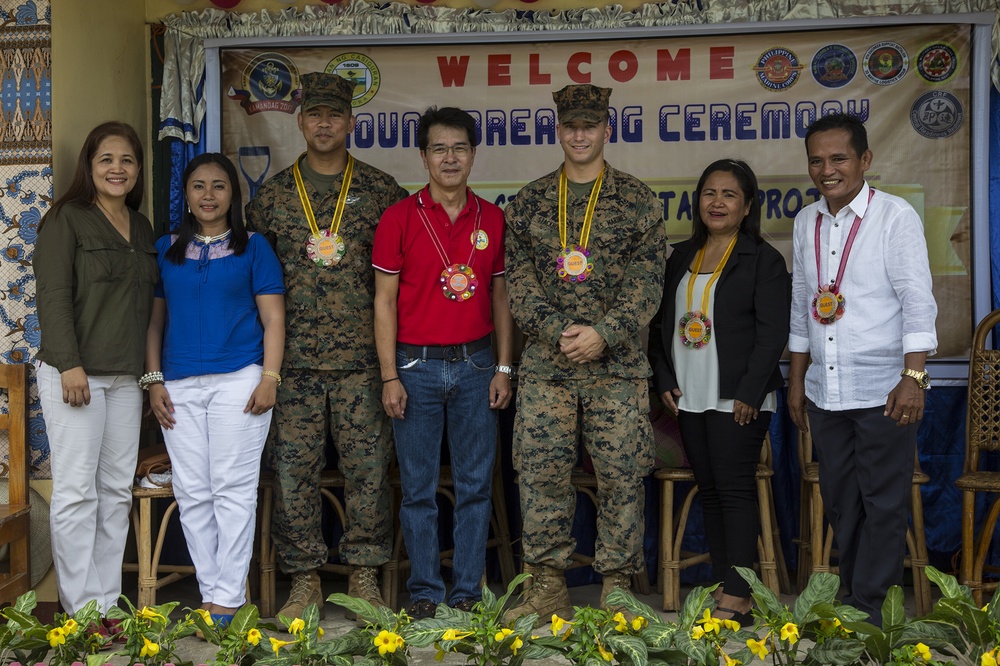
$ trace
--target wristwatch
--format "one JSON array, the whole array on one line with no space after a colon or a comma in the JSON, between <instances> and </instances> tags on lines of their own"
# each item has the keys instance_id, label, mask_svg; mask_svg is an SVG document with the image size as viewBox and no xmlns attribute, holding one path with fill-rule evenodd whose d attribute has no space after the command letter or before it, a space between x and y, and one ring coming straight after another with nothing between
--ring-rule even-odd
<instances>
[{"instance_id":1,"label":"wristwatch","mask_svg":"<svg viewBox=\"0 0 1000 666\"><path fill-rule=\"evenodd\" d=\"M904 368L899 375L902 377L911 377L917 382L920 389L924 390L928 390L931 388L930 381L930 375L925 371L919 371L907 368Z\"/></svg>"},{"instance_id":2,"label":"wristwatch","mask_svg":"<svg viewBox=\"0 0 1000 666\"><path fill-rule=\"evenodd\" d=\"M495 371L496 372L501 372L507 374L509 379L513 379L515 375L515 371L512 366L504 365L497 365Z\"/></svg>"}]
</instances>

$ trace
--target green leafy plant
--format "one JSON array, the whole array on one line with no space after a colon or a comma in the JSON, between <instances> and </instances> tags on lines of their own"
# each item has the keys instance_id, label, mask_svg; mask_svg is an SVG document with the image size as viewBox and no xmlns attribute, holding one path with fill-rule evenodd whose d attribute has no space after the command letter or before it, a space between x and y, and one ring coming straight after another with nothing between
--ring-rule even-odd
<instances>
[{"instance_id":1,"label":"green leafy plant","mask_svg":"<svg viewBox=\"0 0 1000 666\"><path fill-rule=\"evenodd\" d=\"M49 628L30 615L38 603L35 591L30 591L16 599L13 606L5 608L0 612L7 621L0 629L0 664L15 661L25 665L37 663L43 659L50 648L49 642L46 638Z\"/></svg>"},{"instance_id":2,"label":"green leafy plant","mask_svg":"<svg viewBox=\"0 0 1000 666\"><path fill-rule=\"evenodd\" d=\"M353 663L368 666L383 665L404 666L410 662L410 647L427 647L432 643L437 632L430 624L430 618L413 622L404 610L394 613L388 608L375 606L364 600L339 593L328 596L328 601L346 608L361 618L367 618L367 627L354 629L331 642L336 645L337 655L353 655L361 658Z\"/></svg>"},{"instance_id":3,"label":"green leafy plant","mask_svg":"<svg viewBox=\"0 0 1000 666\"><path fill-rule=\"evenodd\" d=\"M132 664L140 663L146 666L154 666L170 663L179 666L188 666L190 662L180 661L176 654L176 644L179 639L194 633L194 624L188 619L175 623L170 621L169 616L179 604L174 602L137 609L123 594L121 598L128 607L128 611L113 606L107 613L108 618L121 620L121 632L127 638L124 646L113 654L127 656Z\"/></svg>"},{"instance_id":4,"label":"green leafy plant","mask_svg":"<svg viewBox=\"0 0 1000 666\"><path fill-rule=\"evenodd\" d=\"M254 604L246 604L237 611L228 625L220 629L212 620L209 612L201 609L189 609L187 620L199 629L205 640L219 647L211 666L227 666L254 663L253 654L264 638L257 626L259 619L259 610Z\"/></svg>"},{"instance_id":5,"label":"green leafy plant","mask_svg":"<svg viewBox=\"0 0 1000 666\"><path fill-rule=\"evenodd\" d=\"M95 630L101 620L101 614L96 601L91 601L71 616L59 613L55 615L53 624L47 627L46 638L51 650L46 662L51 666L68 666L83 661L89 666L100 666L106 662L106 657L97 653L109 644L111 639Z\"/></svg>"},{"instance_id":6,"label":"green leafy plant","mask_svg":"<svg viewBox=\"0 0 1000 666\"><path fill-rule=\"evenodd\" d=\"M342 640L321 641L325 631L319 625L319 612L316 604L312 604L305 608L301 618L291 618L281 615L277 618L284 628L285 632L291 635L291 640L284 640L272 636L266 641L260 640L252 654L255 659L273 666L321 666L328 664L339 666L347 666L354 662L350 657L352 645L345 646ZM273 630L279 629L273 625L263 625Z\"/></svg>"},{"instance_id":7,"label":"green leafy plant","mask_svg":"<svg viewBox=\"0 0 1000 666\"><path fill-rule=\"evenodd\" d=\"M559 652L535 644L532 632L537 615L523 616L510 625L502 620L504 612L517 587L529 578L531 574L520 574L511 581L505 593L498 598L488 587L483 587L481 600L474 605L471 613L443 605L439 606L435 618L419 621L419 635L415 637L417 647L434 644L439 659L452 652L466 655L466 662L481 666L507 664L516 666L525 660L554 656Z\"/></svg>"}]
</instances>

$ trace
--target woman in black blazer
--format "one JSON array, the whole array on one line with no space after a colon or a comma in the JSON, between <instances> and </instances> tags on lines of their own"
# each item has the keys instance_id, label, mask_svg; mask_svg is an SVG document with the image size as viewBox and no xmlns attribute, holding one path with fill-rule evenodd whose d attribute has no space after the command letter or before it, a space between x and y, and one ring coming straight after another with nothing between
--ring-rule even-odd
<instances>
[{"instance_id":1,"label":"woman in black blazer","mask_svg":"<svg viewBox=\"0 0 1000 666\"><path fill-rule=\"evenodd\" d=\"M777 364L788 340L791 281L783 257L760 236L761 209L756 178L746 162L726 159L714 162L705 169L697 185L692 238L675 245L666 265L664 294L660 309L650 325L649 354L656 390L667 408L677 414L684 446L699 487L714 577L717 581L715 617L750 624L752 603L749 586L732 567L754 565L759 525L754 473L776 400L774 391L784 383Z\"/></svg>"}]
</instances>

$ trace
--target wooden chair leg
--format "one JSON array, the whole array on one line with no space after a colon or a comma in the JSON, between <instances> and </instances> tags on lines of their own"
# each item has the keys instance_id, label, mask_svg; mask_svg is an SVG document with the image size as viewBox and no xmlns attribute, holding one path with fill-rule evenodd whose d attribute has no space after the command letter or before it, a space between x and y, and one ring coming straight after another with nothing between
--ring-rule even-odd
<instances>
[{"instance_id":1,"label":"wooden chair leg","mask_svg":"<svg viewBox=\"0 0 1000 666\"><path fill-rule=\"evenodd\" d=\"M272 524L273 496L273 488L269 482L263 487L260 505L261 519L261 535L259 547L260 591L260 616L265 617L274 617L276 610L275 606L276 588L276 551L272 544L271 528Z\"/></svg>"},{"instance_id":2,"label":"wooden chair leg","mask_svg":"<svg viewBox=\"0 0 1000 666\"><path fill-rule=\"evenodd\" d=\"M910 548L910 562L914 591L916 612L918 617L928 615L932 608L930 584L925 571L928 561L921 489L920 484L913 483L911 489L911 513L913 526L912 533L913 544Z\"/></svg>"},{"instance_id":3,"label":"wooden chair leg","mask_svg":"<svg viewBox=\"0 0 1000 666\"><path fill-rule=\"evenodd\" d=\"M660 585L662 589L662 605L664 610L675 610L679 608L679 592L677 588L679 575L676 558L673 557L674 548L673 539L674 530L673 521L673 501L674 485L672 480L664 479L661 483L660 549L659 557L660 561Z\"/></svg>"},{"instance_id":4,"label":"wooden chair leg","mask_svg":"<svg viewBox=\"0 0 1000 666\"><path fill-rule=\"evenodd\" d=\"M799 522L797 580L797 588L800 593L805 588L812 570L812 545L811 526L812 522L811 505L811 486L806 480L800 480L800 513Z\"/></svg>"},{"instance_id":5,"label":"wooden chair leg","mask_svg":"<svg viewBox=\"0 0 1000 666\"><path fill-rule=\"evenodd\" d=\"M760 548L759 559L762 583L777 595L780 594L780 586L778 580L775 555L774 531L771 520L772 514L769 498L769 478L757 478L757 485L758 500L760 519L760 533L758 541Z\"/></svg>"}]
</instances>

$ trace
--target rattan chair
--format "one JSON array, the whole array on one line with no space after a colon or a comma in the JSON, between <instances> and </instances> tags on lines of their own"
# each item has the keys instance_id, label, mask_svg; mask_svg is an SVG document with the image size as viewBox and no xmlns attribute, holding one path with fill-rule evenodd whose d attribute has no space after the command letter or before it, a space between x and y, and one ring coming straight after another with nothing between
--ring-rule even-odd
<instances>
[{"instance_id":1,"label":"rattan chair","mask_svg":"<svg viewBox=\"0 0 1000 666\"><path fill-rule=\"evenodd\" d=\"M969 587L978 605L983 604L983 592L997 589L997 580L984 581L984 573L997 574L999 568L985 564L1000 511L1000 472L980 470L981 453L1000 451L1000 350L986 348L987 338L1000 321L1000 308L986 316L975 329L969 367L965 462L963 474L956 480L956 485L962 492L963 501L962 524L961 582ZM990 494L989 507L977 536L976 531L975 506L977 493Z\"/></svg>"},{"instance_id":2,"label":"rattan chair","mask_svg":"<svg viewBox=\"0 0 1000 666\"><path fill-rule=\"evenodd\" d=\"M832 527L825 523L824 509L819 484L819 463L813 459L812 441L809 433L799 433L799 459L801 478L801 496L799 550L799 564L797 582L800 590L804 589L811 574L817 572L839 573L839 566L832 565L834 536ZM911 568L916 612L919 617L928 614L932 607L930 584L925 572L928 561L924 524L921 486L931 480L919 467L919 459L915 455L911 494L911 508L912 528L907 528L906 539L907 552L903 567Z\"/></svg>"},{"instance_id":3,"label":"rattan chair","mask_svg":"<svg viewBox=\"0 0 1000 666\"><path fill-rule=\"evenodd\" d=\"M671 611L680 609L680 570L711 560L709 553L693 553L682 551L681 543L684 536L691 506L698 491L691 468L665 468L656 470L654 477L661 485L660 546L660 574L658 588L662 589L663 610ZM776 594L790 591L791 586L782 554L771 485L771 479L774 474L772 463L770 438L766 435L756 473L761 533L758 538L758 557L761 581ZM691 483L678 511L673 510L675 485L682 482Z\"/></svg>"},{"instance_id":4,"label":"rattan chair","mask_svg":"<svg viewBox=\"0 0 1000 666\"><path fill-rule=\"evenodd\" d=\"M26 366L22 364L2 364L0 368L0 387L8 390L8 413L0 415L0 429L8 431L9 440L9 456L6 468L9 483L8 502L0 505L0 544L9 546L9 570L5 573L0 573L0 605L12 603L19 596L29 590L31 585L30 564L30 512L28 478L28 457L26 437L27 414L26 409Z\"/></svg>"}]
</instances>

